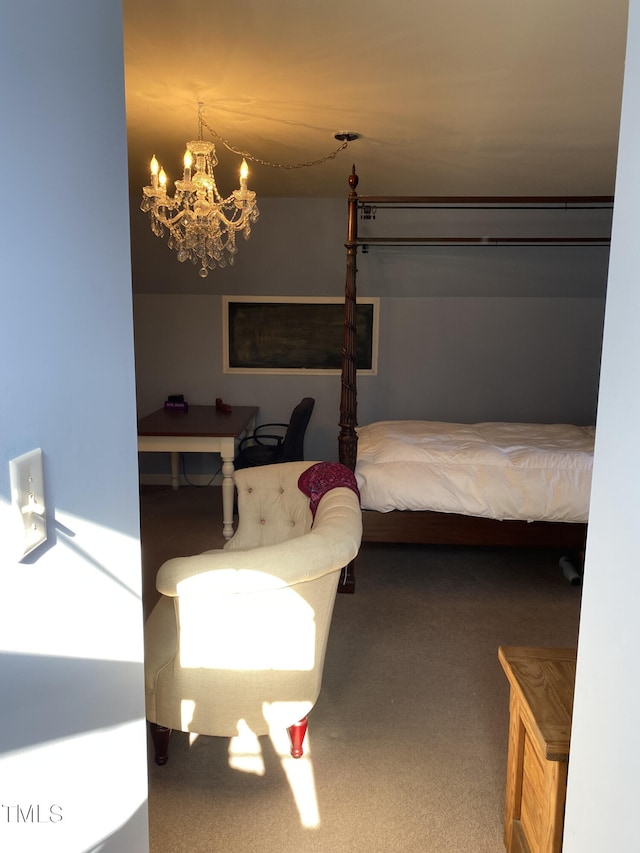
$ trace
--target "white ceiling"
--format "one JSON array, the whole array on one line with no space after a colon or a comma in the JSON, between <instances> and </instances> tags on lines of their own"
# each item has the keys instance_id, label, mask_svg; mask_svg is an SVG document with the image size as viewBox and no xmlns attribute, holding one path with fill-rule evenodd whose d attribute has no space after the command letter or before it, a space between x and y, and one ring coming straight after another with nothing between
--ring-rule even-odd
<instances>
[{"instance_id":1,"label":"white ceiling","mask_svg":"<svg viewBox=\"0 0 640 853\"><path fill-rule=\"evenodd\" d=\"M236 0L232 3L181 0L123 0L130 179L133 193L149 182L148 163L155 152L172 182L179 175L186 140L197 138L197 103L202 101L207 125L234 146L264 161L287 164L317 160L340 146L333 134L347 130L362 134L331 161L312 168L284 169L250 163L249 186L260 196L345 197L352 163L356 163L362 193L436 195L613 194L626 34L627 0L325 0ZM218 183L223 196L235 188L240 159L217 141Z\"/></svg>"}]
</instances>

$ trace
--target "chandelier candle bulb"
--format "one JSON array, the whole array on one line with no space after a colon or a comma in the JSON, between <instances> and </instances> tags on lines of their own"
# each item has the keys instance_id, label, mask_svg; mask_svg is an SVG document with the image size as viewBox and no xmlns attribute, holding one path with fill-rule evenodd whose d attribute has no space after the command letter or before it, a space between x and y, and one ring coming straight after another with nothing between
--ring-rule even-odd
<instances>
[{"instance_id":1,"label":"chandelier candle bulb","mask_svg":"<svg viewBox=\"0 0 640 853\"><path fill-rule=\"evenodd\" d=\"M151 176L152 188L157 189L158 182L158 178L159 164L154 154L150 163Z\"/></svg>"},{"instance_id":2,"label":"chandelier candle bulb","mask_svg":"<svg viewBox=\"0 0 640 853\"><path fill-rule=\"evenodd\" d=\"M193 159L190 151L187 149L184 156L184 182L191 182L191 170Z\"/></svg>"}]
</instances>

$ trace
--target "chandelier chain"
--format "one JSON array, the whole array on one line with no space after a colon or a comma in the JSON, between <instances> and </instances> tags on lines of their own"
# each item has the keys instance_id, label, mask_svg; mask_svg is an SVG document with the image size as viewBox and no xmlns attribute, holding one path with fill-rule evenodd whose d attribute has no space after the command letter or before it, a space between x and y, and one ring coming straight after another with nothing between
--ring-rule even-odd
<instances>
[{"instance_id":1,"label":"chandelier chain","mask_svg":"<svg viewBox=\"0 0 640 853\"><path fill-rule=\"evenodd\" d=\"M213 138L217 140L228 150L233 153L258 164L269 167L285 169L298 169L320 165L330 160L335 159L338 154L348 146L348 141L344 141L338 148L326 155L315 160L299 163L289 163L285 164L272 162L261 159L232 145L208 125L204 118L200 117L202 124L209 132Z\"/></svg>"}]
</instances>

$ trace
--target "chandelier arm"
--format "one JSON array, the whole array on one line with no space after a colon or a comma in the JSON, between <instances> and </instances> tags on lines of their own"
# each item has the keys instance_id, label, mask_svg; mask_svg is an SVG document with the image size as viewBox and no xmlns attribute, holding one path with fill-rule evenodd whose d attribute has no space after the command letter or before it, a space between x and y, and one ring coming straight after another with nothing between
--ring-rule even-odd
<instances>
[{"instance_id":1,"label":"chandelier arm","mask_svg":"<svg viewBox=\"0 0 640 853\"><path fill-rule=\"evenodd\" d=\"M213 219L220 220L227 228L231 228L235 231L240 230L245 227L245 221L251 216L251 210L244 208L237 208L234 196L232 195L220 203L208 216L202 217L204 220ZM169 208L165 205L153 208L153 214L160 223L171 231L179 225L187 213L186 209L177 210L174 208L170 217L165 211ZM229 217L227 216L224 207L231 208Z\"/></svg>"},{"instance_id":2,"label":"chandelier arm","mask_svg":"<svg viewBox=\"0 0 640 853\"><path fill-rule=\"evenodd\" d=\"M185 215L186 211L184 209L176 212L171 216L167 216L167 213L162 213L160 209L156 207L153 210L153 214L160 223L171 230L173 226L177 225Z\"/></svg>"},{"instance_id":3,"label":"chandelier arm","mask_svg":"<svg viewBox=\"0 0 640 853\"><path fill-rule=\"evenodd\" d=\"M225 225L227 229L231 229L235 231L241 230L246 227L246 223L250 215L248 211L244 210L237 210L238 216L229 219L221 209L216 214L216 218L220 220Z\"/></svg>"}]
</instances>

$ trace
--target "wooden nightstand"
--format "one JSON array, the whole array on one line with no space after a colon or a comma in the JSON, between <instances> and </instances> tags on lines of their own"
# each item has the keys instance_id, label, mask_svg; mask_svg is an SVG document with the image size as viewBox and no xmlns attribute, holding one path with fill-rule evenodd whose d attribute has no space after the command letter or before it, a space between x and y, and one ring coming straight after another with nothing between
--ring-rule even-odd
<instances>
[{"instance_id":1,"label":"wooden nightstand","mask_svg":"<svg viewBox=\"0 0 640 853\"><path fill-rule=\"evenodd\" d=\"M576 662L576 649L499 647L498 658L510 683L510 719L504 829L504 840L507 853L561 853Z\"/></svg>"}]
</instances>

